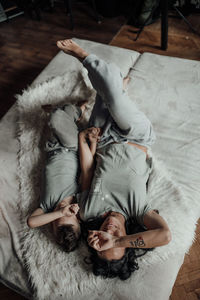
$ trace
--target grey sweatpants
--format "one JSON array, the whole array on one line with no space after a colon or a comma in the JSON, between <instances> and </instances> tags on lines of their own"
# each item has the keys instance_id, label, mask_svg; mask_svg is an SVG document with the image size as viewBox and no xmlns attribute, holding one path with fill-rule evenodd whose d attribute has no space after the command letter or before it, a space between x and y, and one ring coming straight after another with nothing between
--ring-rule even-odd
<instances>
[{"instance_id":1,"label":"grey sweatpants","mask_svg":"<svg viewBox=\"0 0 200 300\"><path fill-rule=\"evenodd\" d=\"M40 198L40 206L44 212L48 212L53 211L58 204L66 197L76 194L79 190L78 183L79 166L78 151L78 130L76 122L80 116L81 112L80 108L71 104L68 104L64 106L56 109L51 113L49 124L53 134L46 144L47 159L43 175L43 183Z\"/></svg>"},{"instance_id":2,"label":"grey sweatpants","mask_svg":"<svg viewBox=\"0 0 200 300\"><path fill-rule=\"evenodd\" d=\"M78 149L78 129L76 123L79 118L81 115L81 111L80 107L71 104L67 104L67 105L58 108L54 110L51 114L49 122L49 125L52 131L52 135L48 142L46 144L46 151L48 152L63 147L68 149L77 151Z\"/></svg>"},{"instance_id":3,"label":"grey sweatpants","mask_svg":"<svg viewBox=\"0 0 200 300\"><path fill-rule=\"evenodd\" d=\"M99 147L103 146L111 142L119 142L128 141L140 144L147 147L152 145L155 140L155 135L151 123L144 113L139 110L123 89L123 78L119 68L115 64L106 62L95 55L92 54L87 56L83 62L84 67L88 70L88 75L93 86L97 93L95 104L89 121L89 126L99 127L103 129L103 133L99 143ZM81 112L79 108L69 104L64 107L53 112L51 116L50 124L54 133L64 147L72 149L77 149L78 141L78 131L75 123Z\"/></svg>"},{"instance_id":4,"label":"grey sweatpants","mask_svg":"<svg viewBox=\"0 0 200 300\"><path fill-rule=\"evenodd\" d=\"M140 144L148 147L152 145L155 140L155 135L151 123L145 115L145 114L138 109L133 101L131 100L123 89L123 79L119 68L114 63L107 63L93 54L87 56L83 62L84 67L88 70L88 75L94 88L97 92L96 101L90 119L89 126L100 127L104 130L99 144L99 148L113 141L117 142L128 141Z\"/></svg>"}]
</instances>

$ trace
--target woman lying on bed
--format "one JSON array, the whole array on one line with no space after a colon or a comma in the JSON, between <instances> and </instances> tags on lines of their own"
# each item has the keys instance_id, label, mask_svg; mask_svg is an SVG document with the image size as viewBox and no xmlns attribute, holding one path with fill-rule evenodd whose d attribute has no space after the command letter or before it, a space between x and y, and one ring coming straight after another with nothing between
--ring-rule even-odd
<instances>
[{"instance_id":1,"label":"woman lying on bed","mask_svg":"<svg viewBox=\"0 0 200 300\"><path fill-rule=\"evenodd\" d=\"M88 71L88 75L93 86L97 92L96 100L90 120L90 124L93 135L93 139L89 146L87 141L88 131L84 131L79 134L79 155L81 167L82 193L78 200L80 208L79 214L82 220L86 222L90 220L97 223L96 230L89 231L88 240L89 246L96 250L92 257L94 274L109 277L118 276L122 279L127 279L137 267L135 260L135 249L143 249L156 247L168 244L171 239L170 229L164 219L149 206L146 191L146 185L151 169L150 159L147 154L147 150L156 139L150 122L144 114L136 108L135 104L129 98L123 89L123 80L120 71L116 65L108 64L94 55L90 55L71 40L57 42L58 47L67 53L77 57ZM132 219L147 231L127 235L126 223ZM93 149L97 148L95 162L91 147Z\"/></svg>"},{"instance_id":2,"label":"woman lying on bed","mask_svg":"<svg viewBox=\"0 0 200 300\"><path fill-rule=\"evenodd\" d=\"M49 124L51 129L51 136L46 143L46 149L47 158L44 173L42 187L43 187L40 199L40 207L35 210L27 220L28 225L32 228L41 226L52 222L52 229L57 241L64 249L67 252L73 251L77 247L81 232L80 227L80 221L78 215L79 207L75 200L75 194L79 191L78 184L78 172L79 168L78 149L78 131L77 124L85 108L85 103L82 103L78 106L69 104L51 111ZM44 106L45 111L51 110L51 106Z\"/></svg>"}]
</instances>

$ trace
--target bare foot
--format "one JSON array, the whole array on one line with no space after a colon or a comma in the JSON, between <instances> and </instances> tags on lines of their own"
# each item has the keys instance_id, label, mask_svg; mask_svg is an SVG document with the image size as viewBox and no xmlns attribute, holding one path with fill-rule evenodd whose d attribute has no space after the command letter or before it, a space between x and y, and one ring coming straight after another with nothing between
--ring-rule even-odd
<instances>
[{"instance_id":1,"label":"bare foot","mask_svg":"<svg viewBox=\"0 0 200 300\"><path fill-rule=\"evenodd\" d=\"M67 40L63 40L57 41L57 46L66 53L71 55L75 57L81 61L82 62L88 55L88 53L82 49L79 45L72 40L70 39L65 39Z\"/></svg>"},{"instance_id":2,"label":"bare foot","mask_svg":"<svg viewBox=\"0 0 200 300\"><path fill-rule=\"evenodd\" d=\"M129 76L125 76L127 77L123 78L123 89L125 90L126 89L128 84L130 80L130 77Z\"/></svg>"}]
</instances>

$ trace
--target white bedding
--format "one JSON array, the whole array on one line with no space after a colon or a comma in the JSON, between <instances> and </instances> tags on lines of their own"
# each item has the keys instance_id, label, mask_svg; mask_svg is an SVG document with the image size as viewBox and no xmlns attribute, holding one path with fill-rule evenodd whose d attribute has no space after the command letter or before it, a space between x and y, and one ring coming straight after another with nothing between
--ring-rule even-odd
<instances>
[{"instance_id":1,"label":"white bedding","mask_svg":"<svg viewBox=\"0 0 200 300\"><path fill-rule=\"evenodd\" d=\"M67 74L29 90L18 98L19 120L19 126L20 130L19 135L20 142L19 163L19 177L21 188L19 196L21 200L20 204L22 215L21 224L23 225L23 229L21 233L23 238L22 249L26 263L28 267L31 280L35 287L37 296L41 299L56 299L58 292L67 298L74 299L82 299L87 294L91 300L98 298L101 289L101 297L108 299L115 299L117 295L114 287L116 282L121 292L125 289L127 293L127 299L131 299L132 291L131 287L127 292L127 286L119 280L109 280L109 290L106 289L108 282L96 277L91 274L91 268L83 262L84 257L88 256L87 247L83 244L78 250L71 254L67 254L61 250L55 243L51 234L40 229L34 230L27 229L26 219L37 202L40 192L40 182L43 157L40 147L40 141L44 134L43 130L44 126L47 121L41 111L41 104L51 103L56 104L68 101L68 97L75 100L77 96L85 99L87 90L82 81L71 73ZM173 256L186 252L189 248L192 242L194 236L195 222L197 218L196 211L196 207L198 204L197 198L190 201L171 179L164 165L160 164L154 157L153 171L150 177L149 190L149 198L151 206L159 210L161 215L165 217L171 229L173 238L171 243L164 247L157 248L140 259L140 265L144 272L149 265L161 263ZM147 298L148 294L148 287L146 290L139 287L142 270L139 270L140 276L134 274L128 281L131 286L135 286L135 292L141 297L141 290ZM187 217L187 221L183 227L182 225ZM188 208L192 211L188 215ZM71 79L70 89L68 83ZM46 276L47 272L52 276ZM90 93L90 89L88 89L88 96Z\"/></svg>"},{"instance_id":2,"label":"white bedding","mask_svg":"<svg viewBox=\"0 0 200 300\"><path fill-rule=\"evenodd\" d=\"M115 61L122 69L124 76L128 73L129 68L133 67L131 73L134 79L130 82L129 91L130 95L142 110L146 113L153 123L157 136L157 142L153 149L155 162L159 159L170 172L171 178L163 172L163 168L158 167L158 172L154 172L154 176L161 175L159 179L163 184L163 176L167 177L169 186L172 190L172 196L166 199L166 203L158 207L161 214L165 216L172 226L172 230L175 239L171 245L157 249L140 260L140 270L133 275L131 279L122 284L117 280L105 280L94 278L90 271L90 267L84 265L82 258L87 251L83 246L78 251L83 251L77 259L73 259L73 254L69 254L68 266L73 272L67 272L66 276L63 281L58 283L57 279L61 273L66 274L66 268L61 266L66 262L66 255L54 246L57 251L52 253L52 240L46 237L45 232L40 230L31 231L23 228L22 233L26 232L24 248L30 269L30 274L38 299L62 299L64 295L71 293L70 299L99 299L103 297L109 299L132 299L136 300L151 299L168 299L171 289L184 254L192 242L195 226L195 222L199 216L199 171L200 163L198 153L200 149L199 134L200 127L199 122L200 101L199 83L200 63L196 62L153 55L146 53L139 57L138 53L121 49L104 46L85 41L81 41L90 51ZM7 145L2 151L4 159L3 163L10 166L0 178L6 194L10 181L13 186L11 191L17 191L15 178L11 178L12 169L16 167L15 152L12 148L18 145L12 141L10 154ZM60 54L50 65L34 83L59 74L64 74L59 68L65 64L64 54ZM156 206L159 206L159 198L164 199L163 195L164 187L168 190L168 185L163 185L161 189L156 191ZM46 257L53 257L59 266L49 268L45 265ZM37 147L32 154L26 157L26 151L22 152L27 161L27 166L32 164L30 157L39 153ZM70 66L70 70L79 68L74 59L66 59ZM19 247L18 232L12 228L11 232L16 238L13 244ZM37 249L45 254L39 260L36 253L35 258L30 254ZM25 291L30 290L22 280L17 284ZM24 265L24 258L21 251L17 248L18 257ZM9 203L14 206L16 199L12 193ZM38 247L28 248L34 240ZM43 244L36 239L37 235L43 239ZM22 206L27 210L28 204L23 201ZM13 165L6 160L11 158L13 157ZM5 139L3 144L8 145L10 140ZM181 248L175 249L181 240ZM15 121L8 118L8 124ZM157 263L162 257L163 263ZM4 209L3 204L1 206L5 212L9 209ZM65 83L60 85L63 89ZM14 280L9 280L16 282L17 275ZM153 187L150 193L154 193ZM173 196L176 190L176 197ZM16 211L15 206L12 211ZM155 288L158 284L159 289ZM54 297L49 296L53 293ZM45 255L47 249L48 255Z\"/></svg>"}]
</instances>

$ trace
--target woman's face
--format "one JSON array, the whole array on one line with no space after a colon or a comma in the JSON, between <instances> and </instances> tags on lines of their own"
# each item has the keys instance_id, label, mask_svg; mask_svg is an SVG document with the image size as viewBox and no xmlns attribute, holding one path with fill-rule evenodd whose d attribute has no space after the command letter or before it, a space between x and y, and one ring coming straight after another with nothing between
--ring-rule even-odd
<instances>
[{"instance_id":1,"label":"woman's face","mask_svg":"<svg viewBox=\"0 0 200 300\"><path fill-rule=\"evenodd\" d=\"M115 212L109 212L106 217L104 221L99 230L104 231L114 236L120 237L121 236L125 236L126 234L125 223L125 219L123 215L119 213ZM108 260L117 260L121 259L124 255L125 251L125 248L112 248L107 250L99 252L98 251L98 256L101 258Z\"/></svg>"}]
</instances>

